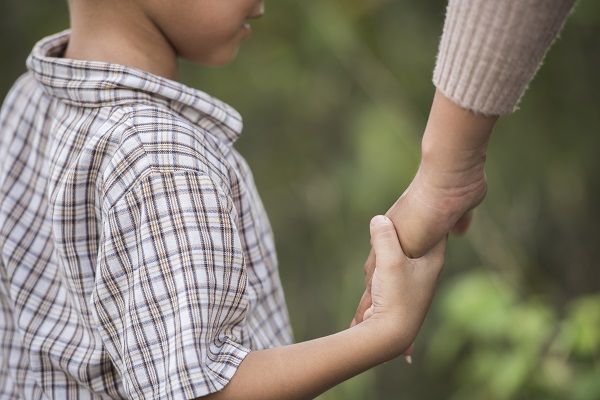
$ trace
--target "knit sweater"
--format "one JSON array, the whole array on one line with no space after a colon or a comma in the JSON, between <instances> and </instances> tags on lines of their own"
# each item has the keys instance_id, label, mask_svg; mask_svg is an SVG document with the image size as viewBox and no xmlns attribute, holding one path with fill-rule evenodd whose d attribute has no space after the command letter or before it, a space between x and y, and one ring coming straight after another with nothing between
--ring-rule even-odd
<instances>
[{"instance_id":1,"label":"knit sweater","mask_svg":"<svg viewBox=\"0 0 600 400\"><path fill-rule=\"evenodd\" d=\"M462 107L484 115L502 115L514 111L529 82L534 76L551 44L557 36L576 0L449 0L444 28L434 73L433 81L438 90L454 102Z\"/></svg>"}]
</instances>

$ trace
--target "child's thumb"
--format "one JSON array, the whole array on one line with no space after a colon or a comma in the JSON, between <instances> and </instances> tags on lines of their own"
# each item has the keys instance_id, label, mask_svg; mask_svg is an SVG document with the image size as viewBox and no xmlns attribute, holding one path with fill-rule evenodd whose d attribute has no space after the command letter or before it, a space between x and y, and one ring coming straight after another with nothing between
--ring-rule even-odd
<instances>
[{"instance_id":1,"label":"child's thumb","mask_svg":"<svg viewBox=\"0 0 600 400\"><path fill-rule=\"evenodd\" d=\"M378 215L373 218L370 225L372 244L375 253L376 267L379 268L393 268L398 266L405 257L400 244L394 225L390 219L382 215Z\"/></svg>"}]
</instances>

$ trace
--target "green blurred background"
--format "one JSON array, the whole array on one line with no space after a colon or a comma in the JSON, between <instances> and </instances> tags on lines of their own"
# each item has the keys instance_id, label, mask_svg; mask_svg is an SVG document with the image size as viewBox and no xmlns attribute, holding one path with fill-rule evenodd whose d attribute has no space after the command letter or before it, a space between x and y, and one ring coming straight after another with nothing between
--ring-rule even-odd
<instances>
[{"instance_id":1,"label":"green blurred background","mask_svg":"<svg viewBox=\"0 0 600 400\"><path fill-rule=\"evenodd\" d=\"M487 165L489 193L466 237L451 239L445 272L430 314L417 341L412 367L399 360L380 366L323 394L322 399L600 399L600 153L600 2L582 0L522 102L520 111L499 121L493 138ZM245 133L237 145L252 167L275 231L283 281L297 341L306 340L344 329L350 322L363 289L362 265L369 251L368 223L371 216L386 211L412 179L419 161L419 145L434 89L430 81L446 5L440 1L376 0L280 0L267 2L267 16L253 24L254 33L234 63L218 70L181 63L182 82L211 93L237 108L245 118ZM4 98L13 81L25 70L24 62L33 44L40 38L69 27L65 0L0 0L0 98Z\"/></svg>"}]
</instances>

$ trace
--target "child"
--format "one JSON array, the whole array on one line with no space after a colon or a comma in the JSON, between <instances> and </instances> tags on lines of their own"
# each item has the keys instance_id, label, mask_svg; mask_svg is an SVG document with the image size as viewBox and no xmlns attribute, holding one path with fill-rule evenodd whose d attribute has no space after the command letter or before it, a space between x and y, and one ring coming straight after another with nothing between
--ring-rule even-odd
<instances>
[{"instance_id":1,"label":"child","mask_svg":"<svg viewBox=\"0 0 600 400\"><path fill-rule=\"evenodd\" d=\"M294 345L278 273L270 228L246 163L232 146L242 130L241 119L234 109L208 95L177 83L177 56L202 64L221 65L233 59L242 40L251 34L246 20L263 15L263 3L257 0L70 0L72 30L44 39L36 45L27 63L29 71L16 83L6 99L0 118L0 344L0 386L3 396L21 398L189 398L264 399L311 398L350 377L402 354L415 338L429 306L443 262L444 241L421 259L408 260L402 252L392 223L385 217L375 217L370 225L377 262L372 285L373 306L366 311L366 321L340 333Z\"/></svg>"}]
</instances>

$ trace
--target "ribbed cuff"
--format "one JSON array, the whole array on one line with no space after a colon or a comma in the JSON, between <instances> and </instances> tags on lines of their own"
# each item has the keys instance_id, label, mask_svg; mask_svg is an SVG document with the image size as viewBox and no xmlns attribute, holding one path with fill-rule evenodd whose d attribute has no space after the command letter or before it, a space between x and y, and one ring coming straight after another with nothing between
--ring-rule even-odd
<instances>
[{"instance_id":1,"label":"ribbed cuff","mask_svg":"<svg viewBox=\"0 0 600 400\"><path fill-rule=\"evenodd\" d=\"M552 42L556 38L576 0L449 0L443 34L440 44L433 79L434 84L440 92L460 106L483 115L502 115L514 111L528 84L535 74Z\"/></svg>"}]
</instances>

